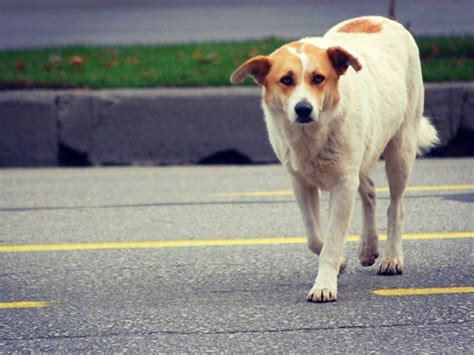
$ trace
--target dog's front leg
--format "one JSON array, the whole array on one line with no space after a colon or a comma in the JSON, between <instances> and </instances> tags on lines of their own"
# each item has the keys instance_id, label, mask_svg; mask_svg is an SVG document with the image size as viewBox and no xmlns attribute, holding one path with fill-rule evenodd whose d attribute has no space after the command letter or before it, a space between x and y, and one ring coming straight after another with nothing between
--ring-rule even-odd
<instances>
[{"instance_id":1,"label":"dog's front leg","mask_svg":"<svg viewBox=\"0 0 474 355\"><path fill-rule=\"evenodd\" d=\"M313 186L309 186L306 182L296 175L292 175L293 188L303 219L307 236L308 248L315 253L319 255L323 246L323 239L321 231L319 213L319 189Z\"/></svg>"},{"instance_id":2,"label":"dog's front leg","mask_svg":"<svg viewBox=\"0 0 474 355\"><path fill-rule=\"evenodd\" d=\"M346 233L350 220L357 190L359 182L357 177L355 178L348 178L334 186L330 191L329 206L329 215L328 230L323 248L320 255L318 274L314 284L307 297L308 301L319 302L324 302L335 301L337 298L337 278L344 260L343 252Z\"/></svg>"}]
</instances>

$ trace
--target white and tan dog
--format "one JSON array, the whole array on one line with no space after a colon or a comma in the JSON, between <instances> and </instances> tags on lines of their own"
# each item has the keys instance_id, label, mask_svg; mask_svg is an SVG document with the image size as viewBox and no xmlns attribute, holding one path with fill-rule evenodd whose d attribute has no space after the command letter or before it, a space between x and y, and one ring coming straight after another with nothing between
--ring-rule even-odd
<instances>
[{"instance_id":1,"label":"white and tan dog","mask_svg":"<svg viewBox=\"0 0 474 355\"><path fill-rule=\"evenodd\" d=\"M377 272L382 275L401 274L403 269L401 230L403 214L402 198L417 153L430 148L439 142L436 131L423 115L424 93L418 47L410 34L400 23L381 17L362 17L342 22L329 30L323 37L306 38L285 45L268 56L257 56L242 64L231 76L232 83L241 83L246 76L251 76L263 88L262 104L271 144L278 158L291 174L295 194L302 213L310 249L320 256L318 273L314 284L307 297L308 301L324 302L337 300L337 277L344 264L344 243L357 191L361 196L364 219L359 252L359 260L363 266L373 265L378 255L378 236L375 218L375 189L369 175L383 153L390 190L390 205L388 209L388 238ZM328 229L324 238L320 227L319 208L319 189L329 191L329 216Z\"/></svg>"}]
</instances>

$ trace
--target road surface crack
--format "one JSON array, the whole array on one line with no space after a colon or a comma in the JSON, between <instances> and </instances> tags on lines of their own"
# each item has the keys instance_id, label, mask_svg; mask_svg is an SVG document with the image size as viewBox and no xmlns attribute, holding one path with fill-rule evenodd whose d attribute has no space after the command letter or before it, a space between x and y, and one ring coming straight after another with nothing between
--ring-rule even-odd
<instances>
[{"instance_id":1,"label":"road surface crack","mask_svg":"<svg viewBox=\"0 0 474 355\"><path fill-rule=\"evenodd\" d=\"M162 335L182 335L187 336L204 335L222 335L245 334L269 334L278 333L301 332L316 332L334 330L378 329L391 328L416 327L438 325L449 325L454 324L459 325L473 323L469 320L453 320L453 321L426 323L403 323L372 325L347 325L328 327L301 327L291 328L269 329L232 330L212 331L169 331L163 330L139 332L132 332L128 333L124 332L97 334L75 335L63 335L45 336L33 337L11 338L0 338L1 341L17 341L40 340L82 339L102 337L105 338L120 336L122 337Z\"/></svg>"}]
</instances>

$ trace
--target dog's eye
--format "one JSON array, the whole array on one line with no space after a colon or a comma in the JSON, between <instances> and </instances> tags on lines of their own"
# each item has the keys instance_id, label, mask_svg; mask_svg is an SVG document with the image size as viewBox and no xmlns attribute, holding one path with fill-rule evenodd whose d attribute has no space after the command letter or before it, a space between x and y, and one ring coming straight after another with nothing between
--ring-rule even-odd
<instances>
[{"instance_id":1,"label":"dog's eye","mask_svg":"<svg viewBox=\"0 0 474 355\"><path fill-rule=\"evenodd\" d=\"M313 78L312 82L317 85L318 84L322 83L325 79L325 77L321 75L315 75Z\"/></svg>"},{"instance_id":2,"label":"dog's eye","mask_svg":"<svg viewBox=\"0 0 474 355\"><path fill-rule=\"evenodd\" d=\"M281 78L280 82L286 86L290 86L294 84L292 77L287 75L282 78Z\"/></svg>"}]
</instances>

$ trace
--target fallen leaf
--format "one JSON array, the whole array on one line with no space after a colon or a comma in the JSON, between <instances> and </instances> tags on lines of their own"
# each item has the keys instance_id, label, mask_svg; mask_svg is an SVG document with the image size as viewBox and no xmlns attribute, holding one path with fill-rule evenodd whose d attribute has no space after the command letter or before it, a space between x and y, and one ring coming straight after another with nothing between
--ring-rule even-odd
<instances>
[{"instance_id":1,"label":"fallen leaf","mask_svg":"<svg viewBox=\"0 0 474 355\"><path fill-rule=\"evenodd\" d=\"M149 68L145 70L144 70L141 75L144 78L157 78L155 77L159 74L158 73L154 68Z\"/></svg>"},{"instance_id":2,"label":"fallen leaf","mask_svg":"<svg viewBox=\"0 0 474 355\"><path fill-rule=\"evenodd\" d=\"M252 47L252 49L248 51L247 56L249 57L253 57L259 54L259 50L255 47Z\"/></svg>"},{"instance_id":3,"label":"fallen leaf","mask_svg":"<svg viewBox=\"0 0 474 355\"><path fill-rule=\"evenodd\" d=\"M203 58L204 54L204 52L203 51L199 49L199 50L194 51L191 56L192 59L198 60Z\"/></svg>"},{"instance_id":4,"label":"fallen leaf","mask_svg":"<svg viewBox=\"0 0 474 355\"><path fill-rule=\"evenodd\" d=\"M114 56L114 57L118 56L119 52L118 48L108 48L107 50L108 54Z\"/></svg>"},{"instance_id":5,"label":"fallen leaf","mask_svg":"<svg viewBox=\"0 0 474 355\"><path fill-rule=\"evenodd\" d=\"M140 61L138 57L134 56L130 56L126 58L126 63L131 64L135 64L135 65L140 63Z\"/></svg>"},{"instance_id":6,"label":"fallen leaf","mask_svg":"<svg viewBox=\"0 0 474 355\"><path fill-rule=\"evenodd\" d=\"M26 67L26 64L25 63L21 61L17 61L16 64L16 68L21 71L24 71Z\"/></svg>"},{"instance_id":7,"label":"fallen leaf","mask_svg":"<svg viewBox=\"0 0 474 355\"><path fill-rule=\"evenodd\" d=\"M187 57L186 53L182 50L181 50L177 53L177 57L179 61L182 61L186 59Z\"/></svg>"},{"instance_id":8,"label":"fallen leaf","mask_svg":"<svg viewBox=\"0 0 474 355\"><path fill-rule=\"evenodd\" d=\"M204 56L204 61L208 63L209 64L217 65L220 64L220 56L218 52L216 51L212 51L214 52L207 53L205 57Z\"/></svg>"},{"instance_id":9,"label":"fallen leaf","mask_svg":"<svg viewBox=\"0 0 474 355\"><path fill-rule=\"evenodd\" d=\"M433 58L438 56L440 52L440 50L438 46L434 44L432 44L431 49L429 56L429 58Z\"/></svg>"},{"instance_id":10,"label":"fallen leaf","mask_svg":"<svg viewBox=\"0 0 474 355\"><path fill-rule=\"evenodd\" d=\"M85 61L81 56L76 55L69 57L69 64L72 66L78 67L82 67L84 65Z\"/></svg>"},{"instance_id":11,"label":"fallen leaf","mask_svg":"<svg viewBox=\"0 0 474 355\"><path fill-rule=\"evenodd\" d=\"M115 58L110 59L107 63L106 61L103 65L103 67L107 68L111 68L115 67L119 64L119 60Z\"/></svg>"},{"instance_id":12,"label":"fallen leaf","mask_svg":"<svg viewBox=\"0 0 474 355\"><path fill-rule=\"evenodd\" d=\"M48 64L52 65L55 64L56 64L62 61L62 57L60 55L56 54L53 54L49 56L48 60Z\"/></svg>"},{"instance_id":13,"label":"fallen leaf","mask_svg":"<svg viewBox=\"0 0 474 355\"><path fill-rule=\"evenodd\" d=\"M220 57L218 52L214 51L213 52L203 53L202 54L199 58L195 58L193 59L197 60L200 65L216 65L220 64Z\"/></svg>"}]
</instances>

